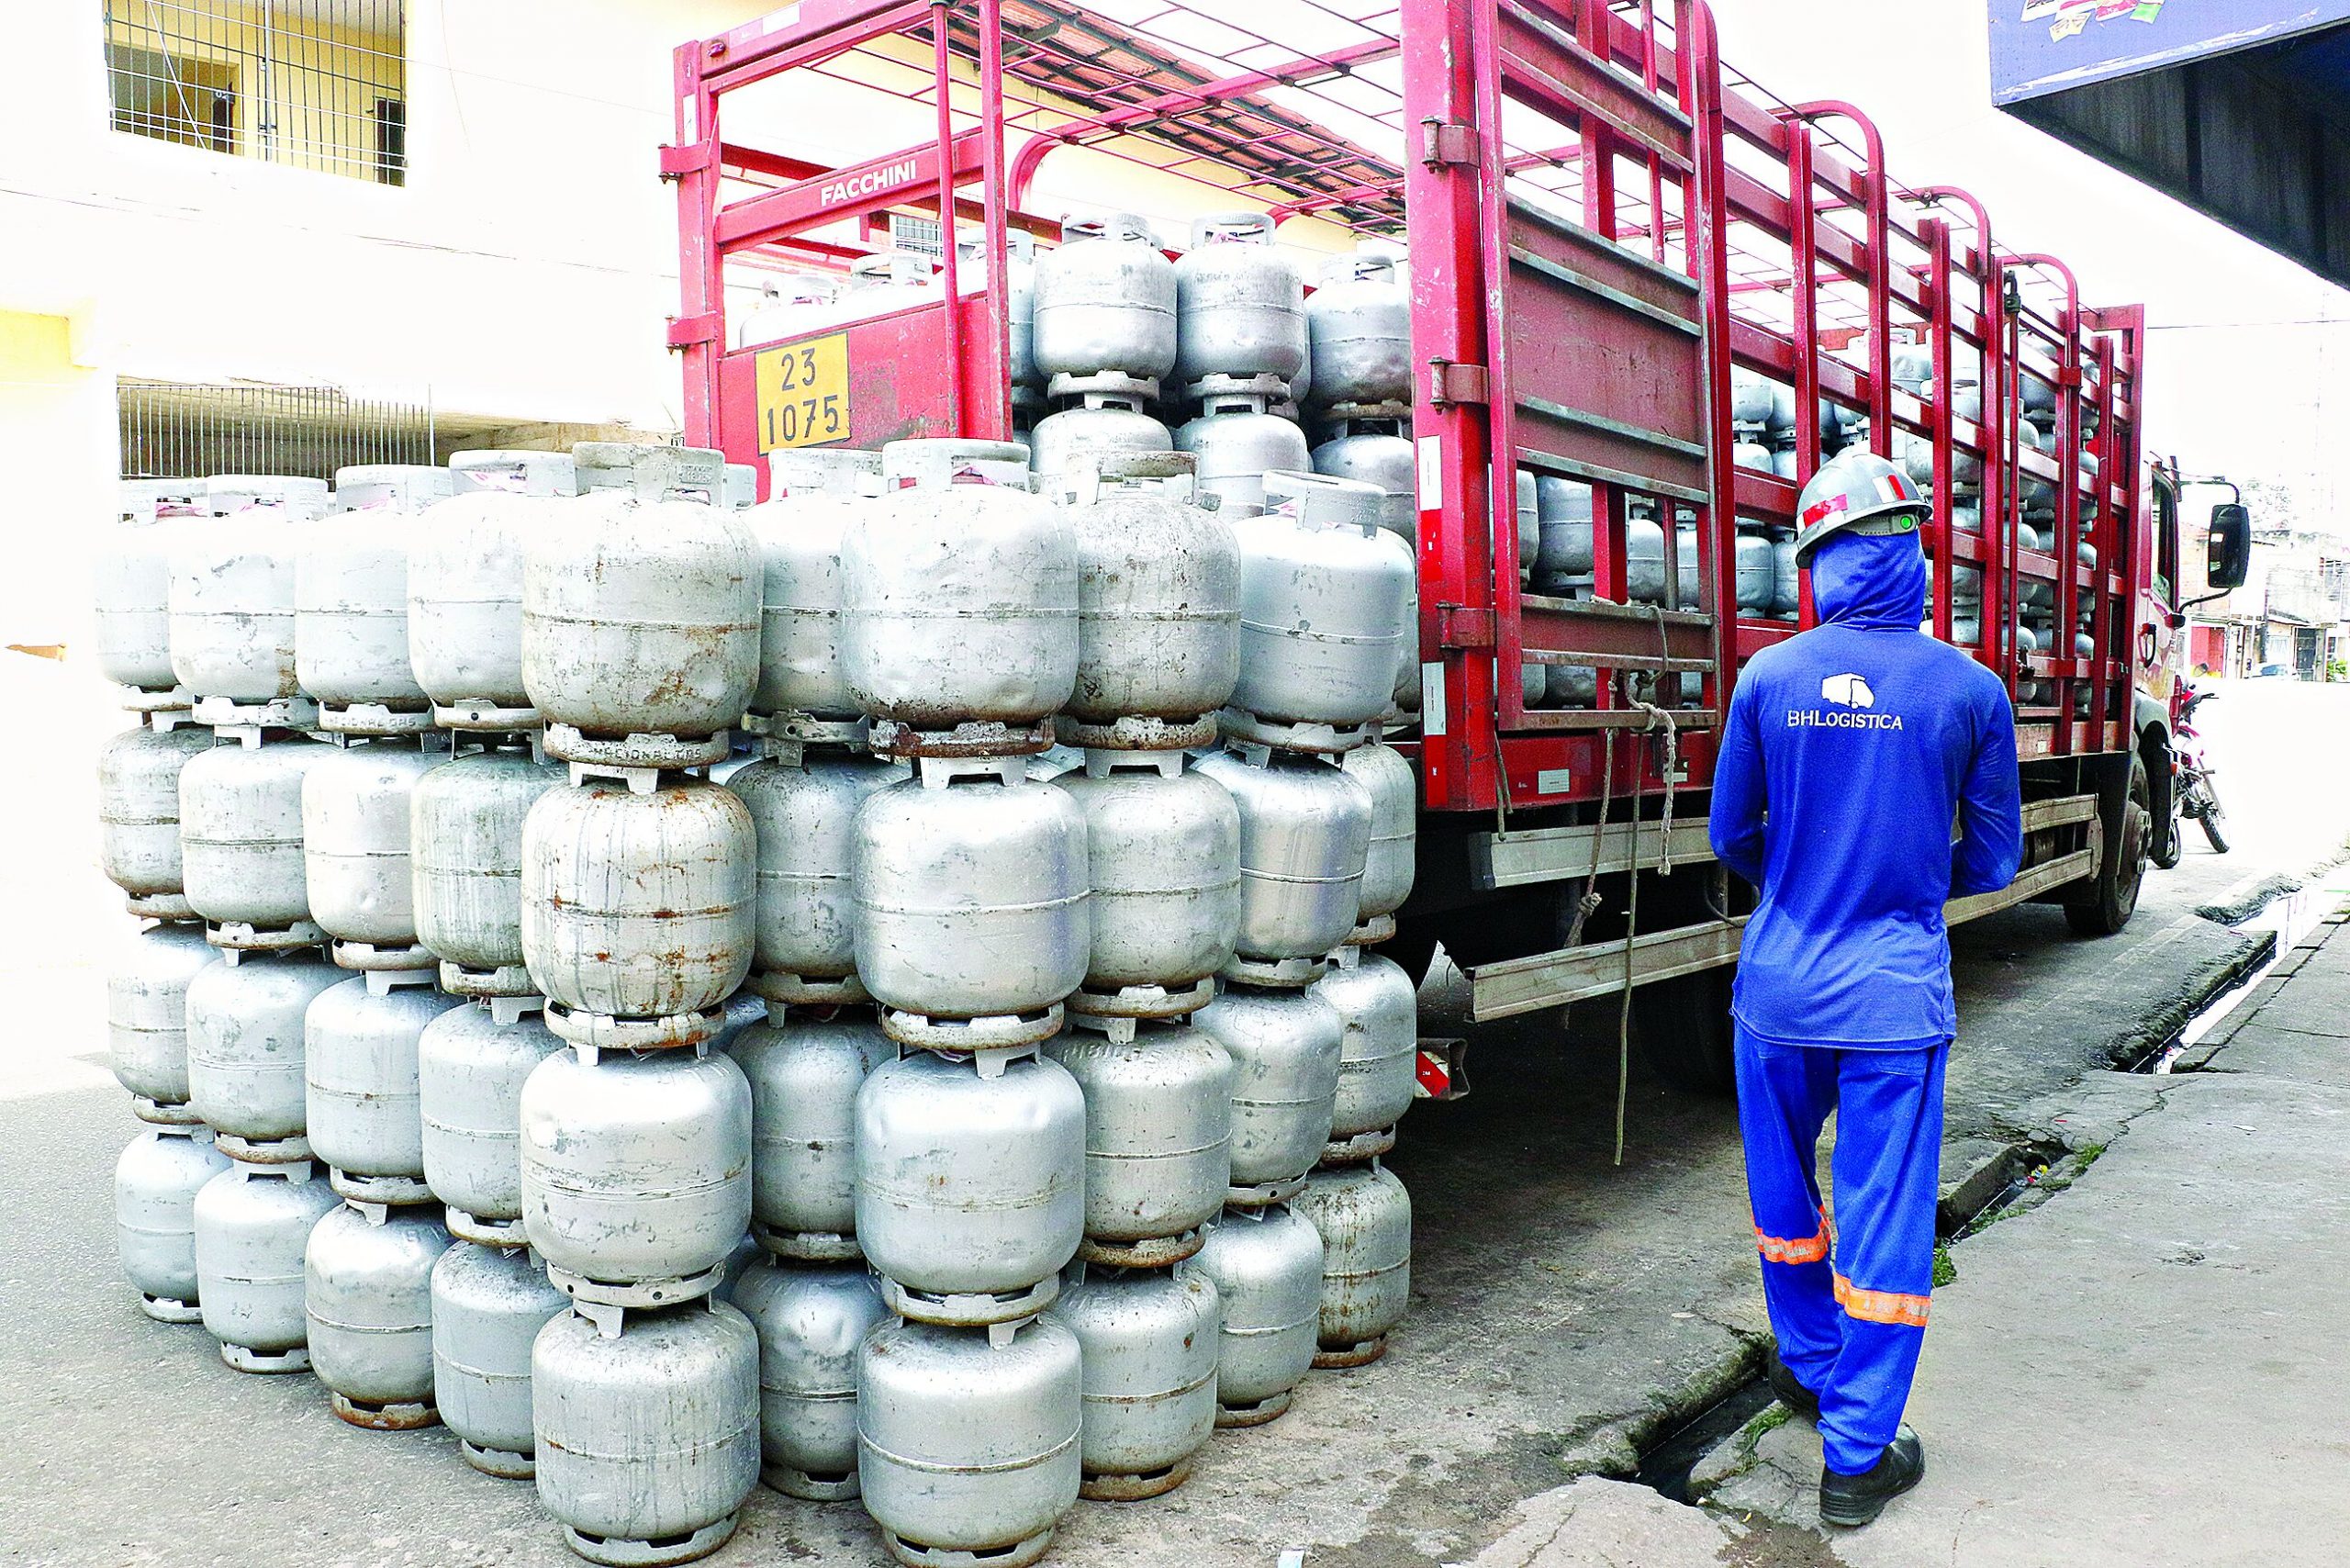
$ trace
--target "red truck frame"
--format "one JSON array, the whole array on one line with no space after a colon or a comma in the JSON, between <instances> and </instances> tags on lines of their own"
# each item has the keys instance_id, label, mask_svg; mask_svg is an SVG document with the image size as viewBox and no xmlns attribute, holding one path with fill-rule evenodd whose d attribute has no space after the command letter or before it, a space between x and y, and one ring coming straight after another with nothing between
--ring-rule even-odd
<instances>
[{"instance_id":1,"label":"red truck frame","mask_svg":"<svg viewBox=\"0 0 2350 1568\"><path fill-rule=\"evenodd\" d=\"M2015 696L2031 837L2017 887L1950 911L1954 920L2028 898L2062 903L2085 932L2126 922L2169 783L2167 718L2178 588L2176 476L2141 458L2142 308L2087 306L2062 262L2000 248L1985 207L1961 189L1897 183L1866 115L1845 102L1779 103L1723 64L1701 0L1268 0L1261 16L1175 0L1083 8L1052 0L811 0L676 51L677 140L661 156L678 196L686 439L757 464L775 445L1014 432L1004 290L1013 235L1058 241L1038 175L1057 157L1121 160L1148 182L1185 182L1202 211L1253 203L1288 222L1402 241L1412 272L1423 666L1421 879L1394 951L1410 964L1441 943L1471 973L1481 1018L1639 988L1642 1040L1670 1076L1718 1089L1728 1062L1721 1006L1744 894L1707 862L1701 817L1718 729L1743 658L1812 622L1807 585L1795 622L1740 615L1728 584L1739 523L1790 527L1799 484L1820 462L1820 410L1857 413L1880 455L1930 443L1934 634L1952 640L1954 566L1981 570L1978 657ZM882 246L894 218L954 214L930 296L790 342L730 348L729 299L777 267L838 269ZM1592 486L1595 558L1591 599L1550 598L1523 586L1515 519L1518 469ZM1796 476L1739 465L1730 412L1733 366L1792 389ZM1695 518L1698 595L1678 602L1674 528L1666 528L1665 603L1627 603L1626 523L1635 507ZM1586 707L1528 706L1520 684L1528 663L1595 668L1599 691ZM1936 389L1975 381L1979 418L1896 383L1896 342L1923 346ZM912 143L819 155L865 119L921 129ZM2053 595L2054 648L2017 653L2026 594ZM2053 389L2053 454L2026 436L2026 385ZM2054 510L2050 549L2017 548L2030 490ZM1961 468L1978 469L1975 529L1957 527ZM821 126L792 111L794 83L828 106ZM837 110L869 93L869 118Z\"/></svg>"}]
</instances>

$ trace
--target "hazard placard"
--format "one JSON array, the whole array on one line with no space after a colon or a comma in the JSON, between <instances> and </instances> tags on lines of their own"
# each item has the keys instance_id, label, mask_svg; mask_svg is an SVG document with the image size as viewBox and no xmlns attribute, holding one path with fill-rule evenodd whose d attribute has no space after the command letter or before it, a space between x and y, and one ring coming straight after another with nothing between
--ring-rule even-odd
<instances>
[{"instance_id":1,"label":"hazard placard","mask_svg":"<svg viewBox=\"0 0 2350 1568\"><path fill-rule=\"evenodd\" d=\"M822 445L846 440L850 432L850 398L846 332L761 349L754 357L760 452Z\"/></svg>"}]
</instances>

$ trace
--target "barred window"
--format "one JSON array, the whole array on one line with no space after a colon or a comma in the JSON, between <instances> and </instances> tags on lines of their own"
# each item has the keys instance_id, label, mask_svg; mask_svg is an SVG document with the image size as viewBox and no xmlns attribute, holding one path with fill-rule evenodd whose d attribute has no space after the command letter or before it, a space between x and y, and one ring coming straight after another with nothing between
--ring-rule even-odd
<instances>
[{"instance_id":1,"label":"barred window","mask_svg":"<svg viewBox=\"0 0 2350 1568\"><path fill-rule=\"evenodd\" d=\"M118 417L122 477L185 477L224 473L274 474L330 479L341 465L375 463L431 465L443 461L448 444L481 444L478 430L490 422L475 420L453 430L432 407L429 391L413 400L352 397L341 388L241 383L204 384L124 380L118 384Z\"/></svg>"},{"instance_id":2,"label":"barred window","mask_svg":"<svg viewBox=\"0 0 2350 1568\"><path fill-rule=\"evenodd\" d=\"M185 145L396 185L406 183L405 0L102 0L114 129Z\"/></svg>"}]
</instances>

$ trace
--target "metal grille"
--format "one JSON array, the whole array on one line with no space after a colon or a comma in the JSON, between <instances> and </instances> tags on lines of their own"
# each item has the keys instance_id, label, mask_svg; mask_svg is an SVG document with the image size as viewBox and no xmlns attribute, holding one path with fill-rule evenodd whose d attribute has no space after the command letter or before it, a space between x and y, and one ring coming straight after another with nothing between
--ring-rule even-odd
<instances>
[{"instance_id":1,"label":"metal grille","mask_svg":"<svg viewBox=\"0 0 2350 1568\"><path fill-rule=\"evenodd\" d=\"M114 129L232 155L397 185L406 183L405 0L102 0Z\"/></svg>"},{"instance_id":2,"label":"metal grille","mask_svg":"<svg viewBox=\"0 0 2350 1568\"><path fill-rule=\"evenodd\" d=\"M354 398L336 387L126 382L118 391L121 469L123 477L191 477L227 473L285 475L330 479L337 468L359 463L431 464L438 462L434 412L431 404Z\"/></svg>"}]
</instances>

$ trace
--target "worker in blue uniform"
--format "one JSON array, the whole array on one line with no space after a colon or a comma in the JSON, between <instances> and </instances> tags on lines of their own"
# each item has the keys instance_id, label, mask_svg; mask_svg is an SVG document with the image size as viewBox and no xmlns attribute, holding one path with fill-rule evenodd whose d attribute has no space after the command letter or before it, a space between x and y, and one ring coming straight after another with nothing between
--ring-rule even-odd
<instances>
[{"instance_id":1,"label":"worker in blue uniform","mask_svg":"<svg viewBox=\"0 0 2350 1568\"><path fill-rule=\"evenodd\" d=\"M1945 1061L1955 1027L1944 902L2007 886L2018 869L2022 829L2012 708L1998 677L1965 654L1922 633L1928 573L1918 533L1927 503L1898 468L1851 448L1820 469L1798 500L1797 561L1808 567L1818 625L1758 653L1738 678L1714 772L1709 834L1718 858L1760 890L1743 937L1733 1006L1739 1111L1768 1312L1778 1342L1768 1369L1780 1398L1818 1422L1824 1444L1820 1515L1830 1524L1863 1526L1924 1474L1922 1445L1901 1419L1921 1346L1931 1286ZM1818 1140L1830 1111L1838 1114L1830 1204L1824 1204L1816 1167Z\"/></svg>"}]
</instances>

